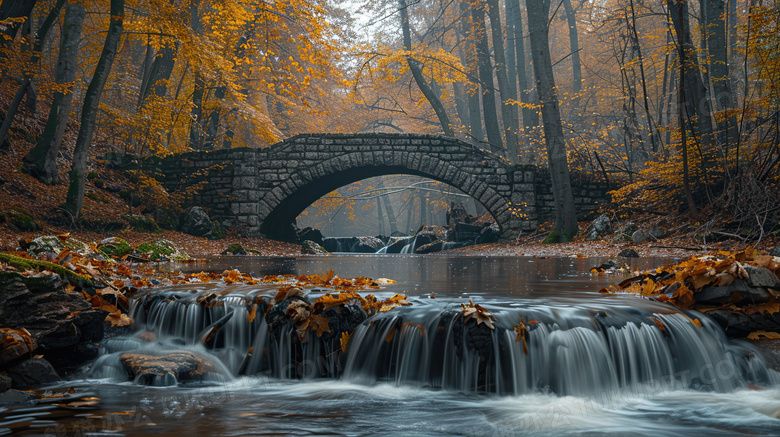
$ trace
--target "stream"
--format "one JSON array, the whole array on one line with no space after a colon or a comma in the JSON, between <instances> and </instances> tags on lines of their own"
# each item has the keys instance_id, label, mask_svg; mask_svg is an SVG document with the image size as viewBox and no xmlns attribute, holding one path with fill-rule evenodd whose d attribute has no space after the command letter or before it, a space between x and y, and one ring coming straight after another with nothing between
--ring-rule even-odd
<instances>
[{"instance_id":1,"label":"stream","mask_svg":"<svg viewBox=\"0 0 780 437\"><path fill-rule=\"evenodd\" d=\"M99 409L24 433L28 435L318 435L354 436L397 435L441 436L584 435L780 435L780 391L778 373L768 370L752 345L727 339L720 328L704 315L631 296L598 294L599 289L623 279L625 275L595 275L587 272L604 259L390 255L347 255L293 258L221 257L206 263L172 266L187 271L238 269L253 276L321 274L332 268L342 278L364 276L397 280L373 292L379 299L405 293L413 305L375 314L355 327L344 354L335 339L326 335L296 346L290 327L270 328L263 317L247 318L247 303L276 293L275 286L192 284L153 290L149 297L139 297L133 309L136 320L156 335L157 342L141 345L137 340L116 338L104 341L105 353L81 378L51 387L90 391L102 400ZM116 357L128 351L189 351L212 360L220 373L199 383L182 384L168 378L145 385L130 382ZM471 299L494 315L495 329L464 325L455 314ZM197 342L204 328L233 312L208 349ZM206 309L194 304L200 296L217 290L223 304ZM630 259L631 269L647 269L663 264L667 259ZM329 290L307 289L311 301ZM524 341L514 328L522 324L526 330Z\"/></svg>"}]
</instances>

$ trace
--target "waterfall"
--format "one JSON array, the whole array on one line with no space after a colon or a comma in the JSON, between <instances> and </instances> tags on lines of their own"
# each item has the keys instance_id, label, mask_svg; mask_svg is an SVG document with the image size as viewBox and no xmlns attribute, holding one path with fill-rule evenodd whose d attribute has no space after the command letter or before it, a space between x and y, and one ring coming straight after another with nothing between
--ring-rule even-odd
<instances>
[{"instance_id":1,"label":"waterfall","mask_svg":"<svg viewBox=\"0 0 780 437\"><path fill-rule=\"evenodd\" d=\"M495 330L474 320L464 323L458 299L413 300L413 305L367 316L356 304L323 310L313 310L329 320L329 331L318 336L309 330L302 343L292 322L283 316L292 299L273 306L269 291L258 290L242 295L221 295L205 289L198 292L168 292L149 294L133 302L132 315L140 326L156 335L156 347L131 339L114 339L107 342L108 352L177 345L196 345L199 351L218 358L230 375L260 375L293 379L336 378L367 384L383 382L439 389L512 395L537 392L584 396L619 390L641 390L645 387L668 387L725 392L751 384L766 385L774 382L776 373L768 370L752 346L727 339L721 328L701 313L680 311L665 304L625 299L596 299L592 301L515 299L508 302L482 302L494 319ZM231 312L232 316L205 347L198 344L202 331ZM111 358L103 358L94 367L112 367ZM117 376L117 370L94 371L101 376ZM349 338L344 352L341 343L347 333Z\"/></svg>"}]
</instances>

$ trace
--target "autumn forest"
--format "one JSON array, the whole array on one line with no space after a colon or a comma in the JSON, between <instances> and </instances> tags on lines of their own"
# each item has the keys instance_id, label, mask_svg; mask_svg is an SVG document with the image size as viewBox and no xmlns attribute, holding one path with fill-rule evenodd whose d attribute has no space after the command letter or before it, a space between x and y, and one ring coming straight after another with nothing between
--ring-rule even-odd
<instances>
[{"instance_id":1,"label":"autumn forest","mask_svg":"<svg viewBox=\"0 0 780 437\"><path fill-rule=\"evenodd\" d=\"M744 240L758 240L778 229L778 189L780 182L779 12L776 3L749 0L589 1L512 0L442 1L424 0L365 1L119 0L103 1L5 0L0 3L2 119L0 142L5 152L21 158L20 170L41 183L62 187L61 212L76 221L83 210L90 175L108 154L145 158L191 151L244 147L262 148L301 133L319 132L340 133L385 132L443 134L486 149L511 163L549 167L558 209L553 226L570 237L579 232L571 205L570 172L584 173L620 188L613 192L612 212L618 216L680 214L692 223L703 223ZM131 178L136 196L156 204L181 204L188 193L162 193L149 176L137 170Z\"/></svg>"}]
</instances>

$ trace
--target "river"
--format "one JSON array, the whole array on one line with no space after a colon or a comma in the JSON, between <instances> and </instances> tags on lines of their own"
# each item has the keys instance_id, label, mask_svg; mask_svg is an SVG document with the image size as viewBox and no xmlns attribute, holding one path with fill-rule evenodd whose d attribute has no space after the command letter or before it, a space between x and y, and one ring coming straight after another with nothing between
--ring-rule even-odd
<instances>
[{"instance_id":1,"label":"river","mask_svg":"<svg viewBox=\"0 0 780 437\"><path fill-rule=\"evenodd\" d=\"M333 268L341 278L364 276L397 280L376 293L381 297L399 293L409 295L411 306L379 314L356 327L335 378L309 375L303 366L304 380L284 378L274 363L292 352L273 342L262 318L247 324L245 312L233 317L220 334L223 351L214 356L200 345L186 347L217 360L230 374L241 370L252 375L226 376L206 383L151 387L118 380L108 361L99 362L85 377L52 387L94 392L101 400L99 409L26 433L40 435L326 435L349 436L402 435L436 436L589 435L780 435L780 391L776 372L766 370L750 345L727 340L715 323L695 312L679 313L667 306L627 296L601 295L598 290L626 276L587 273L603 259L551 258L345 255L341 256L287 258L221 257L202 265L184 264L175 268L220 271L233 268L259 276L270 274L319 274ZM471 298L495 315L494 348L483 354L451 346L454 322L446 317ZM156 349L174 348L170 324L197 323L188 333L202 328L191 314L166 316L165 326L148 315L147 324L160 335ZM242 285L220 290L226 300L273 292L273 288ZM266 363L240 363L250 344L258 350L281 350ZM522 322L529 328L527 350L516 341L512 327ZM665 261L660 259L632 259L631 269L653 268ZM377 349L391 343L387 325L399 326L390 352ZM181 285L154 293L187 293ZM208 286L187 286L201 291L214 289ZM309 290L314 296L327 290Z\"/></svg>"}]
</instances>

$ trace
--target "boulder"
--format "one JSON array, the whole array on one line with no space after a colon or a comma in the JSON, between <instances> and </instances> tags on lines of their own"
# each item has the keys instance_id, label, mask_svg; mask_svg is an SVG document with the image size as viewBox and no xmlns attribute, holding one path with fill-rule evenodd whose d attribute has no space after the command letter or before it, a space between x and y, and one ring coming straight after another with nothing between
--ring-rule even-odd
<instances>
[{"instance_id":1,"label":"boulder","mask_svg":"<svg viewBox=\"0 0 780 437\"><path fill-rule=\"evenodd\" d=\"M618 255L618 256L623 257L639 257L639 254L633 249L623 249Z\"/></svg>"},{"instance_id":2,"label":"boulder","mask_svg":"<svg viewBox=\"0 0 780 437\"><path fill-rule=\"evenodd\" d=\"M42 384L59 381L60 377L52 365L46 360L42 358L33 358L22 362L8 369L7 374L12 379L14 387L21 388L25 388L38 386Z\"/></svg>"},{"instance_id":3,"label":"boulder","mask_svg":"<svg viewBox=\"0 0 780 437\"><path fill-rule=\"evenodd\" d=\"M613 238L615 242L631 242L633 233L637 231L638 229L637 225L632 222L627 222L618 227Z\"/></svg>"},{"instance_id":4,"label":"boulder","mask_svg":"<svg viewBox=\"0 0 780 437\"><path fill-rule=\"evenodd\" d=\"M3 345L0 349L0 369L11 363L23 360L25 357L29 358L38 346L36 341L24 330L19 330L8 328L0 328L0 345Z\"/></svg>"},{"instance_id":5,"label":"boulder","mask_svg":"<svg viewBox=\"0 0 780 437\"><path fill-rule=\"evenodd\" d=\"M667 234L666 231L656 226L652 226L648 231L648 232L653 239L658 240L665 238Z\"/></svg>"},{"instance_id":6,"label":"boulder","mask_svg":"<svg viewBox=\"0 0 780 437\"><path fill-rule=\"evenodd\" d=\"M17 404L21 404L33 401L38 397L33 393L12 389L11 389L4 392L0 392L0 405ZM0 428L0 431L3 431L3 428Z\"/></svg>"},{"instance_id":7,"label":"boulder","mask_svg":"<svg viewBox=\"0 0 780 437\"><path fill-rule=\"evenodd\" d=\"M476 240L476 244L482 244L493 243L498 241L499 232L500 232L498 227L495 223L487 226L484 226L480 232L480 236Z\"/></svg>"},{"instance_id":8,"label":"boulder","mask_svg":"<svg viewBox=\"0 0 780 437\"><path fill-rule=\"evenodd\" d=\"M351 251L355 253L375 253L383 247L384 247L384 242L380 239L376 237L356 237L356 241Z\"/></svg>"},{"instance_id":9,"label":"boulder","mask_svg":"<svg viewBox=\"0 0 780 437\"><path fill-rule=\"evenodd\" d=\"M100 241L98 248L100 251L108 255L112 255L116 256L121 257L130 253L131 252L131 248L128 242L121 238L115 237L110 237Z\"/></svg>"},{"instance_id":10,"label":"boulder","mask_svg":"<svg viewBox=\"0 0 780 437\"><path fill-rule=\"evenodd\" d=\"M240 244L236 243L228 246L225 250L220 253L223 255L245 255L249 252Z\"/></svg>"},{"instance_id":11,"label":"boulder","mask_svg":"<svg viewBox=\"0 0 780 437\"><path fill-rule=\"evenodd\" d=\"M647 231L642 229L636 231L631 235L631 239L634 244L640 244L651 240L652 238L651 234Z\"/></svg>"},{"instance_id":12,"label":"boulder","mask_svg":"<svg viewBox=\"0 0 780 437\"><path fill-rule=\"evenodd\" d=\"M144 243L138 246L135 250L136 254L146 255L153 261L172 261L191 260L192 258L178 247L171 241L164 239L159 239L154 241Z\"/></svg>"},{"instance_id":13,"label":"boulder","mask_svg":"<svg viewBox=\"0 0 780 437\"><path fill-rule=\"evenodd\" d=\"M310 240L304 240L301 246L301 253L304 254L318 255L329 254L322 246L315 242Z\"/></svg>"},{"instance_id":14,"label":"boulder","mask_svg":"<svg viewBox=\"0 0 780 437\"><path fill-rule=\"evenodd\" d=\"M120 362L128 373L129 377L138 383L148 385L173 385L178 382L207 381L211 375L223 373L214 363L201 356L189 351L183 351L164 354L142 353L127 353L120 355Z\"/></svg>"},{"instance_id":15,"label":"boulder","mask_svg":"<svg viewBox=\"0 0 780 437\"><path fill-rule=\"evenodd\" d=\"M604 237L611 234L613 231L611 222L609 218L606 214L602 214L591 223L588 227L585 234L585 241L593 241L600 237Z\"/></svg>"},{"instance_id":16,"label":"boulder","mask_svg":"<svg viewBox=\"0 0 780 437\"><path fill-rule=\"evenodd\" d=\"M749 265L743 265L744 268L748 275L747 284L753 287L765 287L780 290L780 279L772 271L767 268Z\"/></svg>"},{"instance_id":17,"label":"boulder","mask_svg":"<svg viewBox=\"0 0 780 437\"><path fill-rule=\"evenodd\" d=\"M20 246L32 256L40 258L44 256L44 254L53 254L55 257L65 247L61 241L57 236L50 235L38 237L30 241L20 241Z\"/></svg>"},{"instance_id":18,"label":"boulder","mask_svg":"<svg viewBox=\"0 0 780 437\"><path fill-rule=\"evenodd\" d=\"M11 388L12 384L12 380L9 376L1 374L0 375L0 394L4 393L5 392Z\"/></svg>"},{"instance_id":19,"label":"boulder","mask_svg":"<svg viewBox=\"0 0 780 437\"><path fill-rule=\"evenodd\" d=\"M780 332L780 313L757 312L749 315L740 311L730 311L726 309L717 309L705 313L722 327L727 335L731 337L744 337L755 331Z\"/></svg>"},{"instance_id":20,"label":"boulder","mask_svg":"<svg viewBox=\"0 0 780 437\"><path fill-rule=\"evenodd\" d=\"M779 257L780 257L780 246L777 246L767 252L772 256Z\"/></svg>"},{"instance_id":21,"label":"boulder","mask_svg":"<svg viewBox=\"0 0 780 437\"><path fill-rule=\"evenodd\" d=\"M700 292L694 294L694 298L698 304L713 305L744 302L749 303L765 303L769 301L772 296L765 287L750 285L748 281L741 279L736 279L733 283L723 286L704 286ZM735 297L735 293L738 293L738 297Z\"/></svg>"},{"instance_id":22,"label":"boulder","mask_svg":"<svg viewBox=\"0 0 780 437\"><path fill-rule=\"evenodd\" d=\"M180 228L181 232L200 237L202 237L211 232L213 226L208 214L202 207L193 206L184 213L181 220L182 223Z\"/></svg>"},{"instance_id":23,"label":"boulder","mask_svg":"<svg viewBox=\"0 0 780 437\"><path fill-rule=\"evenodd\" d=\"M410 243L413 239L410 237L391 237L391 238L386 247L387 247L386 253L390 254L395 253L401 253L403 247Z\"/></svg>"}]
</instances>

